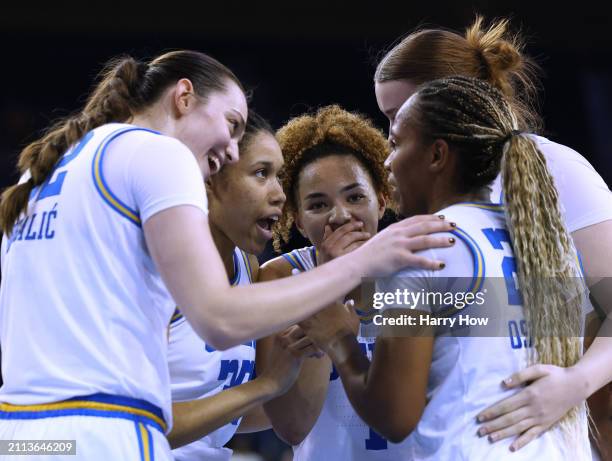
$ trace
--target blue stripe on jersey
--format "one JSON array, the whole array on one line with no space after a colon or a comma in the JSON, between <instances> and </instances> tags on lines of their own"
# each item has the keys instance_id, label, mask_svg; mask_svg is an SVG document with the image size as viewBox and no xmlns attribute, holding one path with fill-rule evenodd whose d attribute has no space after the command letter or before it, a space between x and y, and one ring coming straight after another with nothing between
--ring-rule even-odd
<instances>
[{"instance_id":1,"label":"blue stripe on jersey","mask_svg":"<svg viewBox=\"0 0 612 461\"><path fill-rule=\"evenodd\" d=\"M233 258L234 276L233 278L229 280L230 285L235 285L239 280L241 271L241 267L235 250L233 252Z\"/></svg>"},{"instance_id":2,"label":"blue stripe on jersey","mask_svg":"<svg viewBox=\"0 0 612 461\"><path fill-rule=\"evenodd\" d=\"M248 255L244 251L240 250L239 250L241 254L246 267L249 280L250 283L253 283L253 278L252 271Z\"/></svg>"},{"instance_id":3,"label":"blue stripe on jersey","mask_svg":"<svg viewBox=\"0 0 612 461\"><path fill-rule=\"evenodd\" d=\"M140 429L140 425L138 422L134 422L135 426L136 436L137 434L138 445L139 449L140 461L145 461L145 453L143 447L143 443L142 434Z\"/></svg>"},{"instance_id":4,"label":"blue stripe on jersey","mask_svg":"<svg viewBox=\"0 0 612 461\"><path fill-rule=\"evenodd\" d=\"M160 408L144 400L99 393L88 396L72 398L64 401L46 404L22 405L16 405L0 403L0 419L37 419L75 415L120 418L151 425L164 434L167 427Z\"/></svg>"},{"instance_id":5,"label":"blue stripe on jersey","mask_svg":"<svg viewBox=\"0 0 612 461\"><path fill-rule=\"evenodd\" d=\"M476 293L480 291L483 283L486 271L485 260L482 251L475 240L470 237L468 233L457 226L451 233L456 236L466 243L472 254L474 265L473 279L469 291Z\"/></svg>"},{"instance_id":6,"label":"blue stripe on jersey","mask_svg":"<svg viewBox=\"0 0 612 461\"><path fill-rule=\"evenodd\" d=\"M577 249L576 251L576 255L578 264L581 274L582 278L586 278L586 277L583 265L582 258L579 251Z\"/></svg>"},{"instance_id":7,"label":"blue stripe on jersey","mask_svg":"<svg viewBox=\"0 0 612 461\"><path fill-rule=\"evenodd\" d=\"M283 254L282 256L296 269L297 269L303 272L307 270L305 268L303 265L297 256L298 256L296 252L292 251L293 252Z\"/></svg>"},{"instance_id":8,"label":"blue stripe on jersey","mask_svg":"<svg viewBox=\"0 0 612 461\"><path fill-rule=\"evenodd\" d=\"M122 128L113 132L104 139L94 154L92 166L92 175L96 189L102 197L104 201L114 210L134 224L140 227L141 221L137 211L130 208L115 195L110 189L104 178L102 167L103 158L109 144L118 137L126 133L133 131L145 131L156 134L160 134L158 132L144 128L134 127Z\"/></svg>"},{"instance_id":9,"label":"blue stripe on jersey","mask_svg":"<svg viewBox=\"0 0 612 461\"><path fill-rule=\"evenodd\" d=\"M172 316L170 321L170 325L172 325L174 324L183 318L183 316L178 307L177 306Z\"/></svg>"}]
</instances>

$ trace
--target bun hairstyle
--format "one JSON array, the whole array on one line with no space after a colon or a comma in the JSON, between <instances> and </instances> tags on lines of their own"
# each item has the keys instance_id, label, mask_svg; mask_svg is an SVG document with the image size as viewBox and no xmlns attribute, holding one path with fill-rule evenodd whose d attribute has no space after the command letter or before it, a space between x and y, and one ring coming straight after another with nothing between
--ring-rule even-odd
<instances>
[{"instance_id":1,"label":"bun hairstyle","mask_svg":"<svg viewBox=\"0 0 612 461\"><path fill-rule=\"evenodd\" d=\"M19 171L22 175L28 172L30 177L27 181L8 187L2 194L0 201L0 227L3 233L10 234L16 221L22 213L26 211L31 191L45 181L61 157L70 147L81 139L87 132L104 124L115 122L127 122L134 115L157 101L165 90L182 78L188 78L193 83L195 92L205 101L209 94L214 91L222 91L226 88L228 81L232 81L242 89L242 85L232 71L208 55L194 51L183 50L166 53L147 63L127 56L111 60L100 74L99 82L94 89L81 112L61 120L46 130L44 135L24 148L20 154L17 165Z\"/></svg>"},{"instance_id":2,"label":"bun hairstyle","mask_svg":"<svg viewBox=\"0 0 612 461\"><path fill-rule=\"evenodd\" d=\"M457 75L482 79L499 89L509 101L518 119L520 129L536 132L541 129L541 121L537 113L537 92L539 88L538 78L539 68L530 58L523 54L524 43L519 35L508 32L509 21L505 19L494 21L487 27L482 16L477 16L473 24L467 28L464 34L442 29L423 29L412 33L403 39L383 56L377 67L374 78L375 82L383 82L393 80L407 80L418 85L434 80Z\"/></svg>"}]
</instances>

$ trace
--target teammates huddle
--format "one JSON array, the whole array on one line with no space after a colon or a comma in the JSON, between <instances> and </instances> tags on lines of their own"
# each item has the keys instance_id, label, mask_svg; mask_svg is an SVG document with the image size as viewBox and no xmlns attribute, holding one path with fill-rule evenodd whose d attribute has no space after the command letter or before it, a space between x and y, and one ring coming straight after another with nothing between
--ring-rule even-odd
<instances>
[{"instance_id":1,"label":"teammates huddle","mask_svg":"<svg viewBox=\"0 0 612 461\"><path fill-rule=\"evenodd\" d=\"M612 247L612 193L589 163L576 152L537 135L538 117L528 105L534 86L530 63L502 20L485 29L479 17L464 35L442 30L421 30L406 37L380 60L374 79L377 102L390 123L388 138L365 117L333 105L293 119L276 132L249 108L239 79L219 62L197 51L173 51L144 64L127 57L110 63L82 112L50 128L44 137L26 147L19 157L20 182L4 191L0 205L3 280L0 292L0 338L3 384L0 390L0 440L77 440L77 459L230 460L231 450L223 446L237 433L272 428L293 447L295 460L591 459L597 450L605 457L610 439L593 437L591 453L585 400L612 381L612 352L607 281ZM360 283L366 277L383 277L375 289L485 294L484 310L508 328L499 336L476 328L411 335L377 328ZM313 245L288 252L259 267L256 257L272 238L278 251L294 226ZM452 317L461 313L444 305L421 303L411 313L430 318ZM378 222L391 204L404 219L378 233ZM591 407L600 434L612 433L607 415ZM583 356L584 330L598 314L594 340ZM384 307L383 316L405 315L404 305ZM596 310L586 299L587 284Z\"/></svg>"}]
</instances>

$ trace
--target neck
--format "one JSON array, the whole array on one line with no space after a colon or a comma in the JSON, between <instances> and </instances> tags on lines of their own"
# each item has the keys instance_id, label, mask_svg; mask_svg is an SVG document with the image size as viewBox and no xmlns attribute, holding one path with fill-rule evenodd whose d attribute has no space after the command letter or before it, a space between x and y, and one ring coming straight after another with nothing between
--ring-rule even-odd
<instances>
[{"instance_id":1,"label":"neck","mask_svg":"<svg viewBox=\"0 0 612 461\"><path fill-rule=\"evenodd\" d=\"M428 208L428 213L433 213L455 204L463 202L488 202L490 199L490 189L485 187L476 191L463 194L445 194L442 192L437 195L434 191L434 196L430 202Z\"/></svg>"},{"instance_id":2,"label":"neck","mask_svg":"<svg viewBox=\"0 0 612 461\"><path fill-rule=\"evenodd\" d=\"M168 136L174 136L175 132L175 120L167 110L165 110L163 106L159 104L155 104L150 107L135 115L129 120L126 122L134 125L156 131Z\"/></svg>"},{"instance_id":3,"label":"neck","mask_svg":"<svg viewBox=\"0 0 612 461\"><path fill-rule=\"evenodd\" d=\"M209 223L213 240L218 251L222 259L228 278L231 279L235 276L234 271L234 261L233 256L235 245L215 223L209 219Z\"/></svg>"}]
</instances>

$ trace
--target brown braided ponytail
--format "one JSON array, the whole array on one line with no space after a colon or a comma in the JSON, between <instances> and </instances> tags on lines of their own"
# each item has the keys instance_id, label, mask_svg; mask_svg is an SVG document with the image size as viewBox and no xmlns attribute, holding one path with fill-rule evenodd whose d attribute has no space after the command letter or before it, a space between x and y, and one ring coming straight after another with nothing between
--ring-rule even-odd
<instances>
[{"instance_id":1,"label":"brown braided ponytail","mask_svg":"<svg viewBox=\"0 0 612 461\"><path fill-rule=\"evenodd\" d=\"M133 115L156 102L164 90L182 78L187 78L191 80L198 95L205 100L211 91L223 91L229 79L242 88L236 76L226 67L214 59L202 53L184 50L167 53L158 57L149 63L140 62L129 56L111 60L100 74L100 81L88 98L85 106L81 112L60 121L48 129L44 135L24 148L20 154L17 165L21 174L29 173L29 178L25 181L7 188L0 197L0 227L3 233L10 234L15 223L23 212L27 212L27 205L31 191L45 181L63 154L89 131L107 123L129 121Z\"/></svg>"}]
</instances>

